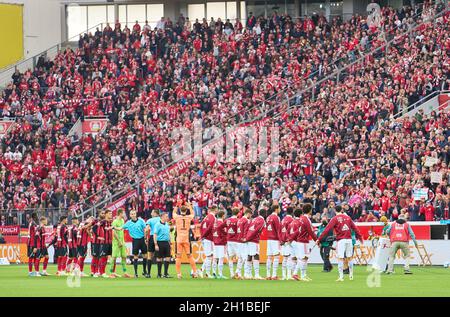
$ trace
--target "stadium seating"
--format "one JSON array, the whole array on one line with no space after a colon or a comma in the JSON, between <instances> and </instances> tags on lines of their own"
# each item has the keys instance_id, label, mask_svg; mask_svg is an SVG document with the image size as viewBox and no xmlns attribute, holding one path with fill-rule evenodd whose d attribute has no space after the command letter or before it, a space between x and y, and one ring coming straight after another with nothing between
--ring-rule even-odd
<instances>
[{"instance_id":1,"label":"stadium seating","mask_svg":"<svg viewBox=\"0 0 450 317\"><path fill-rule=\"evenodd\" d=\"M16 124L2 140L0 155L1 173L0 207L3 211L36 208L62 208L65 212L75 206L87 208L118 191L123 192L139 177L141 181L140 196L127 200L126 209L136 208L145 217L153 207L171 212L173 205L186 200L193 201L197 210L212 204L257 208L274 198L285 208L295 199L313 203L317 222L322 215L333 216L334 210L328 203L343 204L355 221L375 221L383 215L395 220L400 213L407 213L411 220L431 220L448 218L449 199L447 182L431 184L429 171L442 171L446 179L449 160L449 117L447 112L392 118L396 113L406 113L408 107L435 91L450 89L450 66L449 15L441 5L432 5L426 2L422 8L383 9L382 26L372 28L362 16L355 16L345 22L339 19L328 21L323 17L293 21L286 15L268 21L259 17L258 26L242 28L228 24L214 26L194 24L191 30L178 22L162 29L135 31L117 24L80 37L78 50L62 50L54 60L40 59L36 69L14 74L11 83L0 95L0 116L16 118ZM170 131L177 126L191 128L194 118L201 118L207 126L226 127L259 117L267 113L268 125L280 126L280 167L276 173L264 174L261 164L241 164L209 161L189 165L183 175L172 175L155 184L144 180L170 162L170 150L174 142L170 138ZM79 140L68 135L76 120L91 116L107 116L110 122L105 132L95 136L87 135ZM412 188L429 188L429 203L411 200ZM440 159L440 165L429 169L421 164L426 156L434 156Z\"/></svg>"}]
</instances>

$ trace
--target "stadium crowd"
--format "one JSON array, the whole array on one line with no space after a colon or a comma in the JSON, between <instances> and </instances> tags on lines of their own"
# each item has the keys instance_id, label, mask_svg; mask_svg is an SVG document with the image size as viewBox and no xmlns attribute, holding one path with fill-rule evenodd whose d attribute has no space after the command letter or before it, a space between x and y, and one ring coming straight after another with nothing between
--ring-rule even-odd
<instances>
[{"instance_id":1,"label":"stadium crowd","mask_svg":"<svg viewBox=\"0 0 450 317\"><path fill-rule=\"evenodd\" d=\"M280 167L276 173L265 173L262 164L223 163L210 159L189 166L182 175L174 174L155 184L143 183L141 196L127 201L126 210L137 209L146 219L153 208L170 211L187 200L192 202L199 218L208 206L221 205L226 208L247 206L254 209L279 201L283 210L299 201L312 203L314 211L313 221L320 222L321 216L334 217L336 205L341 205L355 221L376 221L384 215L393 220L404 213L412 220L448 219L449 199L448 181L449 147L448 112L419 114L394 120L393 115L407 111L407 107L436 91L450 89L450 48L448 11L433 19L444 7L425 2L423 9L406 7L398 10L383 7L380 27L374 27L362 16L356 15L346 22L338 18L328 21L322 15L293 20L289 16L274 14L268 19L250 16L245 24L217 21L191 23L181 17L176 23L162 21L155 30L135 24L131 29L119 23L80 37L77 50L63 49L53 61L41 56L34 71L16 72L11 83L0 95L0 117L14 117L17 122L1 141L0 162L0 200L3 218L9 210L35 208L69 208L79 205L91 205L116 190L128 186L136 173L143 179L170 161L168 154L173 144L169 133L176 127L192 128L194 119L202 119L204 127L227 127L249 119L269 114L268 125L280 126ZM75 121L91 116L108 116L109 123L104 133L79 138L67 135ZM411 198L415 188L428 188L428 197L418 202ZM442 172L442 183L431 183L430 171ZM438 158L439 162L430 168L424 165L427 156Z\"/></svg>"}]
</instances>

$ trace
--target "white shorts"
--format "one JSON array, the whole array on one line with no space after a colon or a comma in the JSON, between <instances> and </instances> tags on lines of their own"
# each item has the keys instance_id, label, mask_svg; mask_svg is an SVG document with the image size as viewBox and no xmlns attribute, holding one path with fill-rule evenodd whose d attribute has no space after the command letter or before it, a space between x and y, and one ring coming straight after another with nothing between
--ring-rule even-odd
<instances>
[{"instance_id":1,"label":"white shorts","mask_svg":"<svg viewBox=\"0 0 450 317\"><path fill-rule=\"evenodd\" d=\"M294 255L293 249L291 243L285 243L285 244L281 246L281 253L283 257Z\"/></svg>"},{"instance_id":2,"label":"white shorts","mask_svg":"<svg viewBox=\"0 0 450 317\"><path fill-rule=\"evenodd\" d=\"M232 241L227 243L227 251L228 257L230 257L239 256L240 254L239 250L240 246L242 243Z\"/></svg>"},{"instance_id":3,"label":"white shorts","mask_svg":"<svg viewBox=\"0 0 450 317\"><path fill-rule=\"evenodd\" d=\"M275 256L280 254L280 242L277 240L267 240L267 256Z\"/></svg>"},{"instance_id":4,"label":"white shorts","mask_svg":"<svg viewBox=\"0 0 450 317\"><path fill-rule=\"evenodd\" d=\"M213 242L209 240L203 239L202 241L203 251L204 255L208 257L209 256L213 255L213 246L214 246Z\"/></svg>"},{"instance_id":5,"label":"white shorts","mask_svg":"<svg viewBox=\"0 0 450 317\"><path fill-rule=\"evenodd\" d=\"M219 258L224 258L225 256L225 246L223 245L214 245L213 250L213 257L218 259Z\"/></svg>"},{"instance_id":6,"label":"white shorts","mask_svg":"<svg viewBox=\"0 0 450 317\"><path fill-rule=\"evenodd\" d=\"M259 255L259 243L249 242L246 243L247 247L247 252L248 256L252 256Z\"/></svg>"},{"instance_id":7,"label":"white shorts","mask_svg":"<svg viewBox=\"0 0 450 317\"><path fill-rule=\"evenodd\" d=\"M349 258L353 256L353 246L352 239L342 239L338 241L337 240L337 245L336 249L337 257L341 259L345 258Z\"/></svg>"},{"instance_id":8,"label":"white shorts","mask_svg":"<svg viewBox=\"0 0 450 317\"><path fill-rule=\"evenodd\" d=\"M241 259L245 259L246 260L248 256L247 245L246 243L239 243L238 248L239 246L239 256Z\"/></svg>"},{"instance_id":9,"label":"white shorts","mask_svg":"<svg viewBox=\"0 0 450 317\"><path fill-rule=\"evenodd\" d=\"M309 243L305 243L293 241L292 243L293 251L294 251L293 254L297 259L302 259L306 257L309 257L310 252L309 249Z\"/></svg>"}]
</instances>

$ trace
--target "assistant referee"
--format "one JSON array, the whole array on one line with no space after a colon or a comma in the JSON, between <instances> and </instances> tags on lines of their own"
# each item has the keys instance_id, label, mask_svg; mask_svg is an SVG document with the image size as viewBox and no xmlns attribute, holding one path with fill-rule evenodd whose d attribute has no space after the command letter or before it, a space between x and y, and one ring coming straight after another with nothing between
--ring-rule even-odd
<instances>
[{"instance_id":1,"label":"assistant referee","mask_svg":"<svg viewBox=\"0 0 450 317\"><path fill-rule=\"evenodd\" d=\"M160 222L155 225L155 229L153 235L155 246L156 255L158 270L158 278L164 277L165 278L171 278L168 274L168 270L170 261L171 251L170 228L168 222L169 218L167 213L163 212L160 217ZM164 264L164 274L162 277L161 273L163 262Z\"/></svg>"},{"instance_id":2,"label":"assistant referee","mask_svg":"<svg viewBox=\"0 0 450 317\"><path fill-rule=\"evenodd\" d=\"M150 277L146 270L147 270L147 257L146 259L147 251L147 246L145 242L145 230L146 226L145 221L141 218L137 216L136 211L132 210L130 213L130 217L131 219L126 222L122 228L129 231L129 233L132 239L132 253L134 258L133 262L135 275L136 279L138 276L137 269L138 271L138 262L139 250L143 257L143 275L148 278Z\"/></svg>"}]
</instances>

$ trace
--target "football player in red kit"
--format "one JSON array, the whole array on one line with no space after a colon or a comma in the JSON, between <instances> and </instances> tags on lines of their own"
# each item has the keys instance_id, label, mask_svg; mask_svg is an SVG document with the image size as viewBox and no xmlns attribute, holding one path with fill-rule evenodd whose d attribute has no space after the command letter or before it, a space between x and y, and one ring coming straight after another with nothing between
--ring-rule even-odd
<instances>
[{"instance_id":1,"label":"football player in red kit","mask_svg":"<svg viewBox=\"0 0 450 317\"><path fill-rule=\"evenodd\" d=\"M35 265L36 260L39 261L39 257L38 242L38 217L36 213L32 213L30 223L29 221L28 230L27 252L28 260L28 276L41 276L38 269L33 272Z\"/></svg>"},{"instance_id":2,"label":"football player in red kit","mask_svg":"<svg viewBox=\"0 0 450 317\"><path fill-rule=\"evenodd\" d=\"M266 279L271 280L278 280L277 271L279 263L280 249L281 222L279 217L280 207L279 205L274 205L270 208L271 212L266 219L267 241L267 250L266 273ZM273 272L270 271L273 267Z\"/></svg>"},{"instance_id":3,"label":"football player in red kit","mask_svg":"<svg viewBox=\"0 0 450 317\"><path fill-rule=\"evenodd\" d=\"M225 220L225 212L221 209L217 214L217 218L214 224L213 231L213 241L214 245L213 250L213 262L212 269L214 278L223 279L227 279L223 275L223 266L225 255L225 249L227 242L226 224L224 220ZM216 274L216 269L218 269L218 274Z\"/></svg>"},{"instance_id":4,"label":"football player in red kit","mask_svg":"<svg viewBox=\"0 0 450 317\"><path fill-rule=\"evenodd\" d=\"M336 216L332 218L318 239L318 245L328 235L329 230L334 230L335 235L337 242L337 246L336 250L338 259L338 264L339 278L335 281L340 282L344 282L344 260L348 260L349 272L349 279L353 281L353 245L351 235L353 229L357 238L363 245L363 240L359 230L350 217L345 213L341 206L336 206Z\"/></svg>"},{"instance_id":5,"label":"football player in red kit","mask_svg":"<svg viewBox=\"0 0 450 317\"><path fill-rule=\"evenodd\" d=\"M282 268L282 280L290 280L292 277L292 272L294 268L293 266L293 262L292 258L294 255L291 244L288 240L288 233L290 223L293 221L293 207L288 207L286 210L286 214L281 223L281 230L280 239L281 249L281 253L283 257Z\"/></svg>"},{"instance_id":6,"label":"football player in red kit","mask_svg":"<svg viewBox=\"0 0 450 317\"><path fill-rule=\"evenodd\" d=\"M65 270L66 269L67 255L68 238L67 236L68 232L67 223L67 216L61 216L58 224L56 230L55 256L57 259L57 271L56 276L62 276L66 275Z\"/></svg>"},{"instance_id":7,"label":"football player in red kit","mask_svg":"<svg viewBox=\"0 0 450 317\"><path fill-rule=\"evenodd\" d=\"M248 257L247 246L245 242L245 238L247 234L248 228L250 223L250 219L253 213L248 207L245 211L243 216L238 220L237 227L237 233L239 244L238 243L239 252L238 265L237 263L236 275L238 279L242 279L241 270L244 265L244 276L249 271L247 257Z\"/></svg>"},{"instance_id":8,"label":"football player in red kit","mask_svg":"<svg viewBox=\"0 0 450 317\"><path fill-rule=\"evenodd\" d=\"M248 228L245 240L247 247L247 255L248 253L247 262L248 266L247 267L248 271L245 273L245 277L251 279L252 277L252 265L253 263L254 275L254 279L259 280L263 279L259 274L259 245L261 233L265 225L265 221L262 215L266 215L266 210L263 209L255 212L254 217L251 221Z\"/></svg>"},{"instance_id":9,"label":"football player in red kit","mask_svg":"<svg viewBox=\"0 0 450 317\"><path fill-rule=\"evenodd\" d=\"M239 219L237 217L240 211L239 208L232 208L232 216L225 220L226 228L227 249L228 263L230 271L230 275L231 279L236 278L234 270L234 263L235 259L239 259L239 243L238 228L238 223Z\"/></svg>"},{"instance_id":10,"label":"football player in red kit","mask_svg":"<svg viewBox=\"0 0 450 317\"><path fill-rule=\"evenodd\" d=\"M310 254L309 241L311 237L315 241L317 241L317 237L313 230L310 218L312 214L312 204L307 203L302 206L302 212L303 214L299 216L299 225L297 233L295 239L293 243L293 247L297 263L295 271L298 272L300 269L300 279L297 275L293 276L294 279L307 282L312 280L307 276L307 264Z\"/></svg>"},{"instance_id":11,"label":"football player in red kit","mask_svg":"<svg viewBox=\"0 0 450 317\"><path fill-rule=\"evenodd\" d=\"M78 252L77 247L77 240L78 228L79 222L77 218L72 218L72 222L71 226L68 227L68 258L66 270L67 273L71 273L77 266L77 262L78 258L77 256Z\"/></svg>"},{"instance_id":12,"label":"football player in red kit","mask_svg":"<svg viewBox=\"0 0 450 317\"><path fill-rule=\"evenodd\" d=\"M203 249L204 254L206 257L203 263L201 271L199 275L201 277L209 277L210 273L213 256L213 229L215 221L215 216L217 212L217 207L213 205L208 211L208 213L201 223L201 238Z\"/></svg>"},{"instance_id":13,"label":"football player in red kit","mask_svg":"<svg viewBox=\"0 0 450 317\"><path fill-rule=\"evenodd\" d=\"M112 212L109 210L105 210L104 215L105 219L103 219L97 229L97 233L100 245L100 249L98 267L98 275L99 275L105 278L109 278L105 271L108 259L108 258L112 253Z\"/></svg>"}]
</instances>

